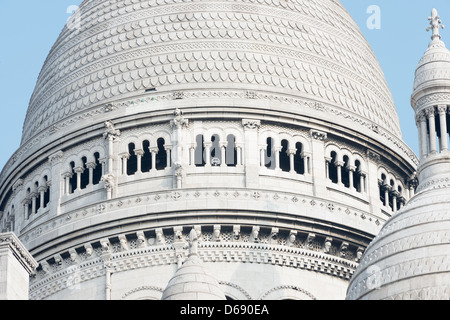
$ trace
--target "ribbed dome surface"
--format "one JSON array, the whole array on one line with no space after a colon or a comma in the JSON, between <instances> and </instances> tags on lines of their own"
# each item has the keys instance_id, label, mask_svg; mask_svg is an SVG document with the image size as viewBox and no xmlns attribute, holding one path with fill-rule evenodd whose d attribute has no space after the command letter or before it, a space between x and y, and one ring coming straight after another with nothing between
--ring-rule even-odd
<instances>
[{"instance_id":1,"label":"ribbed dome surface","mask_svg":"<svg viewBox=\"0 0 450 320\"><path fill-rule=\"evenodd\" d=\"M429 47L420 61L417 67L415 75L414 88L413 88L415 92L431 87L431 86L448 85L450 77L450 52L442 41L438 39L436 39L430 43Z\"/></svg>"},{"instance_id":2,"label":"ribbed dome surface","mask_svg":"<svg viewBox=\"0 0 450 320\"><path fill-rule=\"evenodd\" d=\"M80 25L64 29L49 54L38 79L30 104L24 125L22 143L57 123L70 122L71 117L81 117L95 106L144 94L148 88L155 88L159 92L174 92L178 90L249 90L317 101L380 126L400 137L400 128L393 100L377 60L356 24L340 3L334 0L298 0L292 1L270 0L154 0L150 1L130 0L109 1L101 0L85 0L80 7ZM298 104L291 107L298 109Z\"/></svg>"},{"instance_id":3,"label":"ribbed dome surface","mask_svg":"<svg viewBox=\"0 0 450 320\"><path fill-rule=\"evenodd\" d=\"M364 300L442 300L450 299L450 229L450 197L449 193L450 179L447 175L439 184L428 186L426 190L416 195L398 214L394 216L385 224L380 232L367 249L359 266L355 272L349 286L347 298L351 300L359 299Z\"/></svg>"},{"instance_id":4,"label":"ribbed dome surface","mask_svg":"<svg viewBox=\"0 0 450 320\"><path fill-rule=\"evenodd\" d=\"M207 270L201 263L200 259L195 255L186 260L170 281L163 293L162 300L225 300L225 296L219 286L217 281Z\"/></svg>"}]
</instances>

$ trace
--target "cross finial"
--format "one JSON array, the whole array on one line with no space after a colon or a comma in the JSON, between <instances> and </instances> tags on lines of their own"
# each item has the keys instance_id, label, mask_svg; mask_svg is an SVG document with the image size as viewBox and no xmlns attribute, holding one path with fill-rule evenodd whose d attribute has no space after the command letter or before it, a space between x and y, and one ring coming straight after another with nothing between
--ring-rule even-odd
<instances>
[{"instance_id":1,"label":"cross finial","mask_svg":"<svg viewBox=\"0 0 450 320\"><path fill-rule=\"evenodd\" d=\"M430 24L431 26L426 29L427 31L432 30L432 34L433 32L431 39L433 40L437 39L435 38L441 39L441 35L439 34L439 30L445 28L444 24L443 26L441 20L436 9L434 8L433 8L431 17L428 18L429 21L430 19Z\"/></svg>"}]
</instances>

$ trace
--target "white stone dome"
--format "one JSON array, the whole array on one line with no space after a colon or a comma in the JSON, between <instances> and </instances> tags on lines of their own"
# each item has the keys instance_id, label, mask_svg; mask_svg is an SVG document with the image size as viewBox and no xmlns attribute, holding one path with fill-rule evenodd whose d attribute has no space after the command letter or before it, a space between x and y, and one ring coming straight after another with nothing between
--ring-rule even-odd
<instances>
[{"instance_id":1,"label":"white stone dome","mask_svg":"<svg viewBox=\"0 0 450 320\"><path fill-rule=\"evenodd\" d=\"M129 0L117 1L85 0L80 7L80 13L69 27L65 27L46 59L32 96L24 125L22 144L39 134L63 128L66 134L70 124L96 114L96 107L114 101L142 96L150 89L158 92L195 91L254 91L277 96L283 95L291 99L301 98L334 108L330 118L334 120L336 115L354 119L368 127L382 127L397 137L402 137L394 103L378 61L353 19L338 1L228 0L221 1L175 0L155 0L149 1ZM293 104L291 112L302 113L298 105Z\"/></svg>"},{"instance_id":2,"label":"white stone dome","mask_svg":"<svg viewBox=\"0 0 450 320\"><path fill-rule=\"evenodd\" d=\"M347 299L354 300L383 300L387 299L402 300L450 300L450 257L448 253L450 249L450 179L447 175L440 184L436 185L417 195L396 215L385 224L379 234L368 247L349 285Z\"/></svg>"},{"instance_id":3,"label":"white stone dome","mask_svg":"<svg viewBox=\"0 0 450 320\"><path fill-rule=\"evenodd\" d=\"M431 42L427 50L420 61L416 69L414 85L413 89L415 94L428 88L448 85L450 81L450 52L446 47L443 41L437 38Z\"/></svg>"},{"instance_id":4,"label":"white stone dome","mask_svg":"<svg viewBox=\"0 0 450 320\"><path fill-rule=\"evenodd\" d=\"M167 288L163 291L162 300L226 300L225 296L222 290L220 289L218 281L214 278L202 264L197 255L191 255L177 271L169 282Z\"/></svg>"}]
</instances>

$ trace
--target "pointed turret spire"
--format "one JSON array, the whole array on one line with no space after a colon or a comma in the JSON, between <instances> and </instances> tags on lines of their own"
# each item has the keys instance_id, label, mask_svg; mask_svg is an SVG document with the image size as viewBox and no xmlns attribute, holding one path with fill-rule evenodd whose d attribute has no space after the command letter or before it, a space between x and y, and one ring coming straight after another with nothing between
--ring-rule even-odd
<instances>
[{"instance_id":1,"label":"pointed turret spire","mask_svg":"<svg viewBox=\"0 0 450 320\"><path fill-rule=\"evenodd\" d=\"M431 39L434 41L436 39L440 40L441 38L441 36L439 32L440 29L444 29L445 27L442 23L437 11L434 7L432 10L431 18L430 16L428 19L429 20L431 26L426 29L428 31L432 30L432 35Z\"/></svg>"}]
</instances>

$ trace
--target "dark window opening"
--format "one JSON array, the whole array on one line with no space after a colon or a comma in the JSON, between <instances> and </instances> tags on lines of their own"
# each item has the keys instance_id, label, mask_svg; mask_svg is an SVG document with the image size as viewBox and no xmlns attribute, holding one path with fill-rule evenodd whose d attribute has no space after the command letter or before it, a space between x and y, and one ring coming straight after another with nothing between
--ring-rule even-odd
<instances>
[{"instance_id":1,"label":"dark window opening","mask_svg":"<svg viewBox=\"0 0 450 320\"><path fill-rule=\"evenodd\" d=\"M337 159L337 155L335 151L331 152L331 161L329 165L329 178L333 183L337 184L338 182L338 171L336 163Z\"/></svg>"},{"instance_id":2,"label":"dark window opening","mask_svg":"<svg viewBox=\"0 0 450 320\"><path fill-rule=\"evenodd\" d=\"M287 140L282 140L281 143L281 148L279 156L280 165L280 169L285 172L289 172L290 170L290 161L289 157L290 157L288 153L289 143Z\"/></svg>"},{"instance_id":3,"label":"dark window opening","mask_svg":"<svg viewBox=\"0 0 450 320\"><path fill-rule=\"evenodd\" d=\"M204 156L205 151L204 144L204 139L203 135L198 135L196 138L195 160L195 165L198 167L202 167L206 164Z\"/></svg>"},{"instance_id":4,"label":"dark window opening","mask_svg":"<svg viewBox=\"0 0 450 320\"><path fill-rule=\"evenodd\" d=\"M161 138L157 140L158 150L158 152L156 156L156 169L159 170L164 170L167 166L167 152L165 149L165 140L162 138Z\"/></svg>"},{"instance_id":5,"label":"dark window opening","mask_svg":"<svg viewBox=\"0 0 450 320\"><path fill-rule=\"evenodd\" d=\"M100 156L100 154L96 152L94 155L96 165L93 171L93 184L96 185L100 183L102 176L102 171L103 173L102 166L102 165L99 160Z\"/></svg>"},{"instance_id":6,"label":"dark window opening","mask_svg":"<svg viewBox=\"0 0 450 320\"><path fill-rule=\"evenodd\" d=\"M305 174L305 171L304 160L302 157L303 147L301 143L297 141L296 146L296 153L294 157L294 169L297 174Z\"/></svg>"},{"instance_id":7,"label":"dark window opening","mask_svg":"<svg viewBox=\"0 0 450 320\"><path fill-rule=\"evenodd\" d=\"M135 149L135 145L134 143L130 143L128 147L129 150L128 151L130 155L130 157L127 162L127 175L134 175L137 171L137 156L136 156L134 151Z\"/></svg>"},{"instance_id":8,"label":"dark window opening","mask_svg":"<svg viewBox=\"0 0 450 320\"><path fill-rule=\"evenodd\" d=\"M152 156L150 150L150 142L146 140L146 141L143 142L143 147L144 153L141 160L141 171L144 172L149 172L152 168Z\"/></svg>"}]
</instances>

